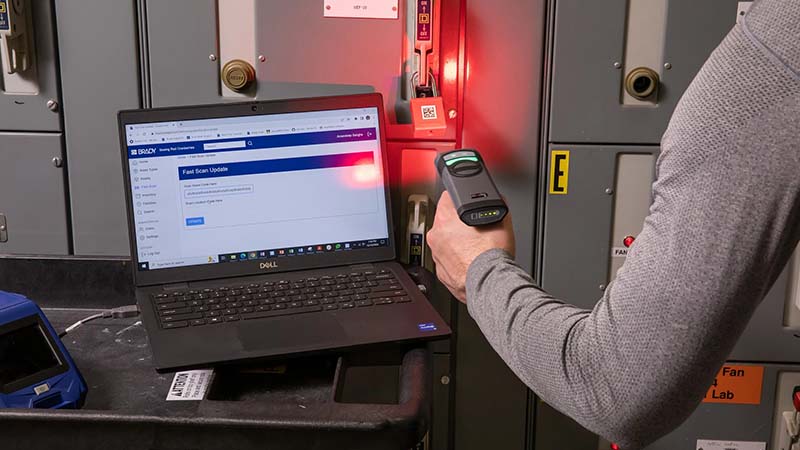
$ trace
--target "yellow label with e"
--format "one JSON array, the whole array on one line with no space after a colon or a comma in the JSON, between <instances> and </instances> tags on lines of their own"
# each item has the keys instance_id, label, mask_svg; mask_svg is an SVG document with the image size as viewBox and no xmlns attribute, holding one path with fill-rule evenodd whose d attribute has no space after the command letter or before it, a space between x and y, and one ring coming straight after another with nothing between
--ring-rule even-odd
<instances>
[{"instance_id":1,"label":"yellow label with e","mask_svg":"<svg viewBox=\"0 0 800 450\"><path fill-rule=\"evenodd\" d=\"M568 192L569 170L569 164L570 150L551 150L550 173L550 183L549 194L566 195Z\"/></svg>"},{"instance_id":2,"label":"yellow label with e","mask_svg":"<svg viewBox=\"0 0 800 450\"><path fill-rule=\"evenodd\" d=\"M720 370L711 386L703 399L703 403L753 404L751 405L757 405L761 403L761 396L764 366L737 365L725 365Z\"/></svg>"}]
</instances>

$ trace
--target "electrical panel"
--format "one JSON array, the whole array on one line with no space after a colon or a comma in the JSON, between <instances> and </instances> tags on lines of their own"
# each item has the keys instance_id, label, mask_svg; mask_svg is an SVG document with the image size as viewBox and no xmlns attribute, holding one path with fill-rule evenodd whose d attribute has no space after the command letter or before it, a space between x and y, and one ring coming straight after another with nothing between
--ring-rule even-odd
<instances>
[{"instance_id":1,"label":"electrical panel","mask_svg":"<svg viewBox=\"0 0 800 450\"><path fill-rule=\"evenodd\" d=\"M51 3L28 0L0 0L0 161L0 232L0 254L25 254L68 255L70 251L65 183L65 158L62 141L61 108L55 40L54 14Z\"/></svg>"},{"instance_id":2,"label":"electrical panel","mask_svg":"<svg viewBox=\"0 0 800 450\"><path fill-rule=\"evenodd\" d=\"M593 4L571 0L550 1L551 49L547 114L544 123L548 138L542 149L540 234L539 271L542 288L555 296L587 309L593 308L622 265L648 214L660 140L675 106L706 59L747 10L749 3L729 0L694 2L687 0L618 0ZM794 416L790 388L779 384L778 374L797 373L800 357L797 337L800 330L800 265L796 255L758 308L727 363L697 411L676 430L649 446L648 450L716 448L769 449L784 448L787 434L791 435ZM609 444L568 420L556 419L559 414L542 402L537 412L536 443L552 442L560 432L547 423L559 422L574 432L558 436L563 448L609 449Z\"/></svg>"},{"instance_id":3,"label":"electrical panel","mask_svg":"<svg viewBox=\"0 0 800 450\"><path fill-rule=\"evenodd\" d=\"M63 154L60 133L0 132L0 157L4 162L0 166L0 254L47 255L69 255L69 244Z\"/></svg>"}]
</instances>

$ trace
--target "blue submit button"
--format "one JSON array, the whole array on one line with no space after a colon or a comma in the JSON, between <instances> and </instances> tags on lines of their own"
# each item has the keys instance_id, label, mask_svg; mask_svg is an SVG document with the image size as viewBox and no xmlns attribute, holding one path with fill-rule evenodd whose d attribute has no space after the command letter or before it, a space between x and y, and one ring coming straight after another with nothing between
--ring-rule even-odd
<instances>
[{"instance_id":1,"label":"blue submit button","mask_svg":"<svg viewBox=\"0 0 800 450\"><path fill-rule=\"evenodd\" d=\"M195 217L193 218L186 218L186 225L189 226L193 226L204 225L204 217Z\"/></svg>"}]
</instances>

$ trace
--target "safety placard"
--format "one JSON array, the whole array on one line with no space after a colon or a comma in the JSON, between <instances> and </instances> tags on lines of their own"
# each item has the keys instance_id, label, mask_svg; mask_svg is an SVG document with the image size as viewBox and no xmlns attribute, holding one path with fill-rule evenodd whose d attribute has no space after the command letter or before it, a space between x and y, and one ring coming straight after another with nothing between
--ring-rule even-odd
<instances>
[{"instance_id":1,"label":"safety placard","mask_svg":"<svg viewBox=\"0 0 800 450\"><path fill-rule=\"evenodd\" d=\"M721 369L705 396L703 403L750 404L755 405L760 404L764 369L763 366L737 365L725 365Z\"/></svg>"},{"instance_id":2,"label":"safety placard","mask_svg":"<svg viewBox=\"0 0 800 450\"><path fill-rule=\"evenodd\" d=\"M696 450L766 450L766 442L735 441L708 440L697 440Z\"/></svg>"},{"instance_id":3,"label":"safety placard","mask_svg":"<svg viewBox=\"0 0 800 450\"><path fill-rule=\"evenodd\" d=\"M198 370L179 372L175 374L166 399L168 401L180 401L193 400L198 401L204 399L213 379L214 370Z\"/></svg>"},{"instance_id":4,"label":"safety placard","mask_svg":"<svg viewBox=\"0 0 800 450\"><path fill-rule=\"evenodd\" d=\"M569 170L569 164L570 150L554 150L551 152L550 171L550 183L549 194L555 194L566 195L568 192Z\"/></svg>"},{"instance_id":5,"label":"safety placard","mask_svg":"<svg viewBox=\"0 0 800 450\"><path fill-rule=\"evenodd\" d=\"M323 13L324 17L356 18L395 19L399 18L398 13L399 4L398 0L323 0L324 8Z\"/></svg>"}]
</instances>

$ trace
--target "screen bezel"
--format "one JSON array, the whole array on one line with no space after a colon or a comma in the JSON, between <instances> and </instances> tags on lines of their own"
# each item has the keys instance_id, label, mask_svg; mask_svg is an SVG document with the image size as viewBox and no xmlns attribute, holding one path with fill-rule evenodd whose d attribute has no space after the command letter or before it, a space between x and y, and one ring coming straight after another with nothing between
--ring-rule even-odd
<instances>
[{"instance_id":1,"label":"screen bezel","mask_svg":"<svg viewBox=\"0 0 800 450\"><path fill-rule=\"evenodd\" d=\"M396 256L391 206L385 119L382 95L377 93L342 96L190 106L119 111L118 117L128 224L129 238L135 285L143 286L285 272L306 269L330 267L393 260ZM381 247L298 256L288 256L250 261L243 261L195 265L153 270L139 270L139 260L136 243L128 152L125 133L127 125L146 123L220 118L320 111L358 108L378 108L380 148L382 158L387 228L387 246ZM278 267L262 268L264 262L276 262ZM248 251L252 249L241 249L236 251ZM377 236L364 239L382 238Z\"/></svg>"},{"instance_id":2,"label":"screen bezel","mask_svg":"<svg viewBox=\"0 0 800 450\"><path fill-rule=\"evenodd\" d=\"M25 388L39 384L53 377L64 373L69 370L69 366L66 361L62 352L40 316L36 314L1 325L0 326L0 335L10 333L29 326L36 325L58 361L58 365L35 373L10 383L0 385L0 393L7 395L18 391Z\"/></svg>"}]
</instances>

